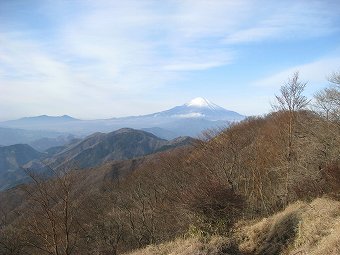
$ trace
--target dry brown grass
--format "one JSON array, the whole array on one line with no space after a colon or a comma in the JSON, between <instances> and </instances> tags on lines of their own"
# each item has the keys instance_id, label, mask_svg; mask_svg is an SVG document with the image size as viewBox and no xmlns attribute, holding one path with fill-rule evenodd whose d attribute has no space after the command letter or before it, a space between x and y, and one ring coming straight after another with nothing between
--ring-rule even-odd
<instances>
[{"instance_id":1,"label":"dry brown grass","mask_svg":"<svg viewBox=\"0 0 340 255\"><path fill-rule=\"evenodd\" d=\"M234 236L230 239L224 237L214 236L208 240L200 238L196 238L178 239L174 241L155 246L148 246L147 248L130 253L127 255L216 255L225 254L234 255L238 254L257 255L334 255L340 254L340 202L327 198L317 198L312 203L301 202L297 202L288 206L285 210L270 217L261 220L257 222L240 222L235 226ZM233 248L236 241L238 249Z\"/></svg>"},{"instance_id":2,"label":"dry brown grass","mask_svg":"<svg viewBox=\"0 0 340 255\"><path fill-rule=\"evenodd\" d=\"M231 249L229 240L230 239L218 236L215 236L207 240L196 238L178 239L174 241L159 245L155 246L149 246L144 249L138 250L128 254L129 255L217 255L228 254L232 255L236 253L228 253Z\"/></svg>"},{"instance_id":3,"label":"dry brown grass","mask_svg":"<svg viewBox=\"0 0 340 255\"><path fill-rule=\"evenodd\" d=\"M289 245L295 238L297 231L297 227L301 213L307 205L304 203L299 202L289 206L282 212L278 213L273 216L264 219L254 224L245 223L241 223L236 232L235 236L239 243L239 248L243 253L250 254L272 255L279 254L283 251L286 250Z\"/></svg>"},{"instance_id":4,"label":"dry brown grass","mask_svg":"<svg viewBox=\"0 0 340 255\"><path fill-rule=\"evenodd\" d=\"M289 254L293 255L294 254L323 255L325 254L330 255L335 255L340 254L340 202L325 198L320 198L307 205L301 216L301 219L298 226L298 231L292 250Z\"/></svg>"},{"instance_id":5,"label":"dry brown grass","mask_svg":"<svg viewBox=\"0 0 340 255\"><path fill-rule=\"evenodd\" d=\"M317 198L310 204L303 202L297 202L289 206L283 211L272 216L264 219L254 224L241 224L236 232L240 251L249 254L273 255L278 254L300 255L304 254L313 255L332 255L340 254L340 202L326 198Z\"/></svg>"}]
</instances>

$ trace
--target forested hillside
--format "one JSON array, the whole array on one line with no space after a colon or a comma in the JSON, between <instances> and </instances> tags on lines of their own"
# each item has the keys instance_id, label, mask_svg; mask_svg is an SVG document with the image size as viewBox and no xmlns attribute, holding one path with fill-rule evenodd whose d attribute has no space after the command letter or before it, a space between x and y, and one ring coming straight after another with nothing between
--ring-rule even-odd
<instances>
[{"instance_id":1,"label":"forested hillside","mask_svg":"<svg viewBox=\"0 0 340 255\"><path fill-rule=\"evenodd\" d=\"M32 184L22 186L2 194L0 230L0 254L52 254L56 255L87 254L181 254L185 255L212 254L340 254L339 226L340 222L340 114L340 72L331 75L329 87L316 93L315 98L311 101L304 96L305 83L300 80L297 72L287 82L276 96L275 111L261 117L250 117L223 130L208 131L192 146L157 153L141 160L93 168L85 171L72 170L61 172L51 170L55 178L47 180L31 173ZM124 175L114 175L122 166L126 170ZM7 203L9 198L17 203Z\"/></svg>"}]
</instances>

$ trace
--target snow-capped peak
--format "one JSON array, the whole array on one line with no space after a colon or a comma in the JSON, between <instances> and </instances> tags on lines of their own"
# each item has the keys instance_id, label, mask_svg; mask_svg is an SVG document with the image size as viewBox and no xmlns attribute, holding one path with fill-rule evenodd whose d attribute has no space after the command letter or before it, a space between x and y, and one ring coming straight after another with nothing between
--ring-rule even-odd
<instances>
[{"instance_id":1,"label":"snow-capped peak","mask_svg":"<svg viewBox=\"0 0 340 255\"><path fill-rule=\"evenodd\" d=\"M201 97L197 97L188 102L184 104L170 109L162 112L156 113L151 116L156 117L176 119L197 119L204 122L203 120L216 121L232 121L241 120L245 117L233 111L227 110L211 102L206 99Z\"/></svg>"},{"instance_id":2,"label":"snow-capped peak","mask_svg":"<svg viewBox=\"0 0 340 255\"><path fill-rule=\"evenodd\" d=\"M191 100L191 101L185 104L185 106L189 107L200 108L207 108L211 110L219 110L224 109L219 106L213 103L212 103L206 99L201 97L198 97Z\"/></svg>"},{"instance_id":3,"label":"snow-capped peak","mask_svg":"<svg viewBox=\"0 0 340 255\"><path fill-rule=\"evenodd\" d=\"M193 99L189 102L185 104L188 106L201 107L208 107L214 105L211 103L206 99L201 97L198 97Z\"/></svg>"}]
</instances>

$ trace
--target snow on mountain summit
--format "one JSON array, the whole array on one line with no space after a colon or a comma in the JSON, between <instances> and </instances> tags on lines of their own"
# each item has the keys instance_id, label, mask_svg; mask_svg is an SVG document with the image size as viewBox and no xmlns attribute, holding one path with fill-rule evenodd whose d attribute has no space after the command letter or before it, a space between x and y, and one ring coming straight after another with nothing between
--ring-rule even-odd
<instances>
[{"instance_id":1,"label":"snow on mountain summit","mask_svg":"<svg viewBox=\"0 0 340 255\"><path fill-rule=\"evenodd\" d=\"M185 106L190 107L207 108L209 108L213 110L217 110L223 108L213 103L206 99L201 97L198 97L191 100L191 101L185 104Z\"/></svg>"},{"instance_id":2,"label":"snow on mountain summit","mask_svg":"<svg viewBox=\"0 0 340 255\"><path fill-rule=\"evenodd\" d=\"M237 113L233 111L227 110L211 102L206 99L201 97L198 97L193 99L187 103L183 104L184 105L177 106L168 110L152 114L153 118L157 117L168 118L175 119L173 118L182 119L202 119L212 121L238 121L244 119L244 116Z\"/></svg>"},{"instance_id":3,"label":"snow on mountain summit","mask_svg":"<svg viewBox=\"0 0 340 255\"><path fill-rule=\"evenodd\" d=\"M201 97L198 97L193 99L189 102L185 104L188 106L204 107L207 107L212 104L206 99Z\"/></svg>"}]
</instances>

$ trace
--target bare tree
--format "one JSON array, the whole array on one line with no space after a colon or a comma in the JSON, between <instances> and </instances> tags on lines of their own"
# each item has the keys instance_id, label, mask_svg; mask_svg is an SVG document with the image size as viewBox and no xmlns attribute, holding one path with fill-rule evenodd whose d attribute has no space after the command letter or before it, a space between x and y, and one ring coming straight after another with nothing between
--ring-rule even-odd
<instances>
[{"instance_id":1,"label":"bare tree","mask_svg":"<svg viewBox=\"0 0 340 255\"><path fill-rule=\"evenodd\" d=\"M283 111L288 112L289 119L288 126L288 160L291 160L292 152L293 126L296 119L296 113L305 108L309 104L310 100L308 100L306 96L303 95L304 90L308 82L303 82L299 81L299 73L295 72L292 77L288 79L288 81L281 87L280 91L280 95L275 96L277 100L277 104L273 106L274 109Z\"/></svg>"},{"instance_id":2,"label":"bare tree","mask_svg":"<svg viewBox=\"0 0 340 255\"><path fill-rule=\"evenodd\" d=\"M80 224L79 209L79 201L76 196L75 192L79 181L79 176L71 172L66 174L65 173L53 172L56 178L52 180L47 180L33 173L28 171L29 175L33 181L33 185L27 185L25 188L29 205L28 209L25 213L26 217L24 221L25 230L27 234L27 244L42 254L65 255L70 255L75 253L78 242L80 238L80 232L83 230Z\"/></svg>"},{"instance_id":3,"label":"bare tree","mask_svg":"<svg viewBox=\"0 0 340 255\"><path fill-rule=\"evenodd\" d=\"M340 70L339 72L335 72L332 74L331 75L328 79L330 82L336 85L340 85Z\"/></svg>"},{"instance_id":4,"label":"bare tree","mask_svg":"<svg viewBox=\"0 0 340 255\"><path fill-rule=\"evenodd\" d=\"M277 101L277 105L273 105L273 109L285 112L288 114L288 128L287 132L288 136L287 153L287 159L288 163L286 173L286 192L285 196L286 198L286 202L288 201L289 189L288 191L289 179L290 171L292 167L293 151L293 138L294 128L296 121L297 113L301 110L305 109L308 104L309 104L310 100L308 100L306 96L302 95L308 82L303 82L299 80L299 72L295 72L288 80L280 89L280 95L275 95Z\"/></svg>"},{"instance_id":5,"label":"bare tree","mask_svg":"<svg viewBox=\"0 0 340 255\"><path fill-rule=\"evenodd\" d=\"M289 112L289 114L293 115L298 111L303 109L309 104L310 100L307 99L307 97L303 95L303 93L307 84L307 82L303 82L299 80L299 72L295 72L288 80L280 89L280 95L275 95L275 96L277 100L277 104L273 105L274 110L278 110L287 111Z\"/></svg>"},{"instance_id":6,"label":"bare tree","mask_svg":"<svg viewBox=\"0 0 340 255\"><path fill-rule=\"evenodd\" d=\"M22 231L22 229L18 226L7 226L3 229L0 229L0 255L24 255L28 254L25 240L23 240Z\"/></svg>"},{"instance_id":7,"label":"bare tree","mask_svg":"<svg viewBox=\"0 0 340 255\"><path fill-rule=\"evenodd\" d=\"M337 93L336 89L330 88L325 88L314 95L315 102L315 106L317 113L323 117L328 121L334 120L334 118L336 119L337 112L336 109L336 104L333 98L335 98Z\"/></svg>"},{"instance_id":8,"label":"bare tree","mask_svg":"<svg viewBox=\"0 0 340 255\"><path fill-rule=\"evenodd\" d=\"M333 73L328 79L331 84L330 86L318 92L314 95L316 112L323 117L328 121L337 122L339 122L340 118L340 72L336 73Z\"/></svg>"}]
</instances>

